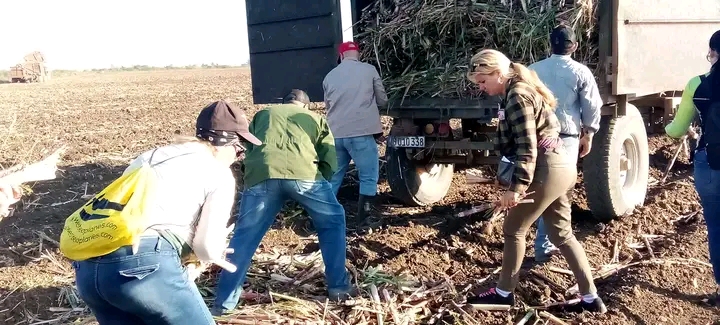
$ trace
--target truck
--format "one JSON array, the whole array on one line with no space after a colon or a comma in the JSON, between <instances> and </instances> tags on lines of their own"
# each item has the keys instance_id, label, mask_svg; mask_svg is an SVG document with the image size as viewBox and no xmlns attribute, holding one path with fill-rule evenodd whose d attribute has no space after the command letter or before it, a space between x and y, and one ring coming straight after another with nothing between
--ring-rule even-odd
<instances>
[{"instance_id":1,"label":"truck","mask_svg":"<svg viewBox=\"0 0 720 325\"><path fill-rule=\"evenodd\" d=\"M44 82L50 78L50 73L45 64L45 59L42 53L35 51L25 56L23 63L10 67L9 74L9 82L13 83L40 82Z\"/></svg>"},{"instance_id":2,"label":"truck","mask_svg":"<svg viewBox=\"0 0 720 325\"><path fill-rule=\"evenodd\" d=\"M709 63L705 60L710 36L720 27L720 3L716 0L697 0L691 7L677 0L599 0L597 5L599 36L598 44L601 68L598 85L603 101L601 127L594 137L591 153L579 161L590 210L593 216L604 222L631 214L644 203L649 184L649 156L648 133L668 123L681 99L683 90L690 77L709 71ZM499 159L494 153L495 128L491 124L502 104L499 99L473 100L434 98L413 98L390 104L381 113L392 118L393 123L386 148L386 167L387 179L393 196L412 206L431 205L441 200L448 192L456 169L462 166L496 165ZM281 0L246 0L246 9L253 97L254 104L270 104L293 88L304 89L313 102L323 102L322 79L338 62L337 47L341 42L352 40L354 24L372 0L315 0L311 5ZM450 119L460 119L460 132L452 132Z\"/></svg>"}]
</instances>

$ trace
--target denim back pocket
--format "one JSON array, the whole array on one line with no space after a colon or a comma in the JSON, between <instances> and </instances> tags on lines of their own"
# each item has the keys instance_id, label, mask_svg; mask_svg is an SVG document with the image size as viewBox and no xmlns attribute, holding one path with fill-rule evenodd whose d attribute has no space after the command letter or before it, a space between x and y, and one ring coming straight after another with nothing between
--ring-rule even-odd
<instances>
[{"instance_id":1,"label":"denim back pocket","mask_svg":"<svg viewBox=\"0 0 720 325\"><path fill-rule=\"evenodd\" d=\"M160 264L153 264L151 265L147 265L120 271L119 272L120 275L131 278L133 277L141 280L155 272L160 268Z\"/></svg>"}]
</instances>

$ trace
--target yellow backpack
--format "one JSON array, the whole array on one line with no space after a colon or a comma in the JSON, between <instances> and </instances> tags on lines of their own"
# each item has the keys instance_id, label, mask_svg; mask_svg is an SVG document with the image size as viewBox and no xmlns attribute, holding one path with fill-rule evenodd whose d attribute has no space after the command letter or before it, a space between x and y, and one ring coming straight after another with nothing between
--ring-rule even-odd
<instances>
[{"instance_id":1,"label":"yellow backpack","mask_svg":"<svg viewBox=\"0 0 720 325\"><path fill-rule=\"evenodd\" d=\"M156 174L147 160L139 167L132 170L118 178L67 218L60 239L60 250L69 259L79 261L107 254L112 252L123 246L133 245L133 252L137 251L140 235L146 230L145 215L155 189ZM153 159L154 151L149 160Z\"/></svg>"}]
</instances>

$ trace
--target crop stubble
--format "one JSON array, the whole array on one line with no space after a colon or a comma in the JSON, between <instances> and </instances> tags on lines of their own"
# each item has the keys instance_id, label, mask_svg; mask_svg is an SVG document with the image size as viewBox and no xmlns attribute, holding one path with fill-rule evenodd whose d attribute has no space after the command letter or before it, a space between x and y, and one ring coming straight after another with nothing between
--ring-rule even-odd
<instances>
[{"instance_id":1,"label":"crop stubble","mask_svg":"<svg viewBox=\"0 0 720 325\"><path fill-rule=\"evenodd\" d=\"M258 107L252 105L248 70L228 69L91 74L57 79L45 84L0 85L0 108L4 113L1 122L7 135L0 141L2 167L6 167L19 160L34 161L63 143L71 146L61 162L59 179L34 185L14 216L0 222L0 324L15 324L37 314L36 320L57 318L57 308L68 308L68 286L73 283L70 264L61 258L52 239L58 240L63 219L85 201L81 195L96 193L122 171L126 163L140 152L168 141L176 130L187 134L192 131L195 114L209 101L224 98L241 103L251 115ZM458 174L448 196L432 208L404 208L388 195L386 182L381 180L380 210L384 215L382 228L364 236L350 235L348 255L357 268L382 264L384 271L397 274L403 272L428 281L450 281L459 289L491 274L500 266L502 245L501 231L487 237L480 236L484 223L475 217L463 222L453 221L451 216L473 203L494 199L498 191L486 186L467 186L462 174ZM619 259L649 257L641 235L661 235L651 238L652 253L659 259L677 258L707 260L706 230L700 213L676 222L671 221L700 210L696 194L688 177L693 174L686 158L680 158L667 185L651 187L645 207L633 216L604 225L593 221L587 211L582 184L575 186L574 221L577 235L586 249L593 267L600 268L611 261L616 240L620 243ZM712 270L699 264L687 265L654 264L627 268L597 283L611 312L603 316L561 315L575 322L590 324L623 324L640 323L705 324L720 318L718 312L697 302L701 294L713 290ZM528 305L539 305L550 296L556 298L551 286L570 288L573 284L572 277L551 271L550 267L567 269L562 257L554 257L549 265L533 268L550 280L539 280L531 274L523 275L517 292ZM318 246L287 228L279 221L260 247L263 253L313 252ZM651 140L651 174L656 180L672 155L673 141L655 135ZM504 324L511 320L507 313L478 312L471 315L486 324ZM355 211L356 185L341 190L341 200L349 212ZM530 249L534 235L529 234L527 243ZM491 277L486 286L496 279Z\"/></svg>"}]
</instances>

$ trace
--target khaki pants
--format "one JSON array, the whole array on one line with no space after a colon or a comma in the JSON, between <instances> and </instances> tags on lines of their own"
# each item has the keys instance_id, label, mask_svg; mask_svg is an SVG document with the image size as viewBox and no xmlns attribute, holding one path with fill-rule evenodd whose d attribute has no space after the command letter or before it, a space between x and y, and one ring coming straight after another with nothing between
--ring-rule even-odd
<instances>
[{"instance_id":1,"label":"khaki pants","mask_svg":"<svg viewBox=\"0 0 720 325\"><path fill-rule=\"evenodd\" d=\"M534 203L521 204L509 210L508 214L504 221L503 228L505 242L504 247L502 267L498 288L507 291L513 291L518 284L518 274L526 249L526 237L532 224L542 215L544 219L551 242L555 244L563 255L576 278L581 294L587 294L596 292L589 264L584 250L573 234L571 226L571 207L569 197L570 190L574 187L577 179L577 167L562 148L551 151L539 150L534 178L527 192L534 192L525 198L534 199Z\"/></svg>"}]
</instances>

